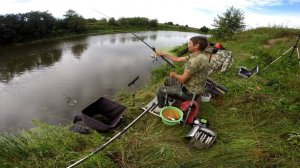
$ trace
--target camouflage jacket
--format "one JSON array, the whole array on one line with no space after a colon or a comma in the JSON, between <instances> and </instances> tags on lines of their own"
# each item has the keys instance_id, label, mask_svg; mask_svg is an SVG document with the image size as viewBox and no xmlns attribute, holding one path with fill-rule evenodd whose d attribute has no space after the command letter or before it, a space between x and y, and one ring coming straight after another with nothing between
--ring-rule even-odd
<instances>
[{"instance_id":1,"label":"camouflage jacket","mask_svg":"<svg viewBox=\"0 0 300 168\"><path fill-rule=\"evenodd\" d=\"M191 74L191 76L189 80L185 83L182 85L184 86L188 89L190 93L194 93L196 88L197 88L196 93L199 94L204 93L205 91L205 84L206 82L209 65L209 61L207 55L206 55L203 53L200 53L196 54L192 54L190 55L185 57L187 61L185 63L185 70L190 72Z\"/></svg>"}]
</instances>

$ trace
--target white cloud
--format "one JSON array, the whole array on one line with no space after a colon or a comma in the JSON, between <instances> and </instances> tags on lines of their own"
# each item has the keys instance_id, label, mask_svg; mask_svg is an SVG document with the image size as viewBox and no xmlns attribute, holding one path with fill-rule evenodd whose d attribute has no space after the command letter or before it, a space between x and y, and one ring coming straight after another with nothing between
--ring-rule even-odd
<instances>
[{"instance_id":1,"label":"white cloud","mask_svg":"<svg viewBox=\"0 0 300 168\"><path fill-rule=\"evenodd\" d=\"M296 3L300 3L300 0L286 0L291 4Z\"/></svg>"},{"instance_id":2,"label":"white cloud","mask_svg":"<svg viewBox=\"0 0 300 168\"><path fill-rule=\"evenodd\" d=\"M298 21L297 17L287 16L289 17L261 15L253 13L253 9L258 9L267 6L277 6L285 2L282 0L206 0L186 0L182 1L166 0L89 0L5 0L1 0L0 14L13 13L22 13L34 10L46 11L47 10L56 17L62 17L68 9L72 9L86 18L100 18L105 17L93 10L95 9L111 17L117 18L124 17L146 17L150 19L157 19L161 22L166 22L171 21L183 25L187 25L195 27L209 26L213 23L213 19L218 15L222 15L228 7L233 6L242 10L245 12L246 20L247 24L253 27L265 25L264 20L252 19L258 17L263 18L268 18L265 21L271 21L277 24L290 20L287 22L294 22ZM292 3L299 2L300 0L287 0Z\"/></svg>"},{"instance_id":3,"label":"white cloud","mask_svg":"<svg viewBox=\"0 0 300 168\"><path fill-rule=\"evenodd\" d=\"M277 16L271 15L265 15L253 13L248 13L245 18L245 22L247 23L248 27L248 28L252 28L264 26L279 26L288 27L300 28L300 25L297 23L300 23L300 17L294 16L290 16L288 17L284 15L275 15Z\"/></svg>"}]
</instances>

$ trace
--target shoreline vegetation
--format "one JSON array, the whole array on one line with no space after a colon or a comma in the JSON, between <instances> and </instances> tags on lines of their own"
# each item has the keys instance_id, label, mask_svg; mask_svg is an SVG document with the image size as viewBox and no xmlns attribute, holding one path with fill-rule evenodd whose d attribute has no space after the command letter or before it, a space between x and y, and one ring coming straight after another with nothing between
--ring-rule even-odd
<instances>
[{"instance_id":1,"label":"shoreline vegetation","mask_svg":"<svg viewBox=\"0 0 300 168\"><path fill-rule=\"evenodd\" d=\"M54 18L51 13L37 11L33 11L26 13L12 14L0 15L1 30L0 39L0 48L11 45L21 45L25 43L33 43L46 41L56 39L63 39L77 36L101 34L122 33L134 31L164 30L166 30L196 32L206 34L209 29L204 26L200 29L189 27L188 25L184 25L173 24L173 22L160 23L155 19L149 19L144 17L122 18L116 19L112 17L108 19L104 18L99 20L95 19L86 19L71 9L66 12L63 18Z\"/></svg>"},{"instance_id":2,"label":"shoreline vegetation","mask_svg":"<svg viewBox=\"0 0 300 168\"><path fill-rule=\"evenodd\" d=\"M144 28L134 29L120 29L110 30L90 31L85 33L77 34L65 34L61 36L53 37L42 39L37 40L27 41L23 43L17 43L3 44L1 45L0 43L0 50L3 49L7 48L5 47L10 47L27 44L30 43L37 43L55 40L72 38L75 37L87 36L92 35L103 35L107 34L126 33L134 32L149 31L176 31L187 32L204 33L202 32L201 32L195 28L185 28L178 26L172 26L160 24L158 27L159 28L151 29Z\"/></svg>"},{"instance_id":3,"label":"shoreline vegetation","mask_svg":"<svg viewBox=\"0 0 300 168\"><path fill-rule=\"evenodd\" d=\"M273 64L269 68L250 78L245 79L237 76L237 67L242 66L251 69L257 65L262 69L268 65L288 49L294 45L299 35L299 30L279 27L268 27L249 30L235 34L231 39L221 42L225 47L233 52L235 62L226 73L215 73L210 77L230 89L226 95L219 97L212 97L212 102L200 104L199 117L207 119L210 123L210 127L217 132L218 136L216 142L210 149L200 150L190 147L184 136L190 129L190 125L165 126L158 117L148 114L142 118L123 135L103 150L82 163L79 167L296 167L300 165L300 73L300 69L296 52L290 58L287 54ZM18 134L4 133L0 135L0 167L66 167L85 156L98 147L106 142L134 119L141 112L140 107L148 103L155 95L157 87L162 85L170 69L166 63L152 72L152 79L150 83L136 92L135 102L136 106L131 106L131 92L121 92L114 96L114 101L118 102L127 107L128 110L117 129L104 133L99 133L95 131L88 135L75 134L69 130L70 125L51 125L35 121L36 127L28 130L24 130ZM182 49L177 49L176 53L180 53ZM176 71L183 71L179 67ZM209 41L215 41L211 37Z\"/></svg>"}]
</instances>

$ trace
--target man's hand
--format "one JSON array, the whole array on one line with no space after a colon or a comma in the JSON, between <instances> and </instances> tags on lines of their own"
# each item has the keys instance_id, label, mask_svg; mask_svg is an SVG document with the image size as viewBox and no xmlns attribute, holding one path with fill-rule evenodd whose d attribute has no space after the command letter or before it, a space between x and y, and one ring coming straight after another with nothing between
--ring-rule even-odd
<instances>
[{"instance_id":1,"label":"man's hand","mask_svg":"<svg viewBox=\"0 0 300 168\"><path fill-rule=\"evenodd\" d=\"M165 55L165 53L161 51L157 51L155 52L156 56L161 57Z\"/></svg>"},{"instance_id":2,"label":"man's hand","mask_svg":"<svg viewBox=\"0 0 300 168\"><path fill-rule=\"evenodd\" d=\"M185 83L190 79L191 75L192 74L188 73L190 72L185 70L183 74L181 75L174 72L170 72L169 76L173 78L174 78L182 83Z\"/></svg>"},{"instance_id":3,"label":"man's hand","mask_svg":"<svg viewBox=\"0 0 300 168\"><path fill-rule=\"evenodd\" d=\"M175 78L176 74L175 72L170 72L169 76L171 77L177 79Z\"/></svg>"}]
</instances>

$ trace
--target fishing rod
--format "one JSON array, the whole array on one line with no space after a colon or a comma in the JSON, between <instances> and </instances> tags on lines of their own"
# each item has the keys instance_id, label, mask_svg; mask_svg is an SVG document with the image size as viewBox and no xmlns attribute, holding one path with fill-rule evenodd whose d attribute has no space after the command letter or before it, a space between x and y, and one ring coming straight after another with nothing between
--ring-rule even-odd
<instances>
[{"instance_id":1,"label":"fishing rod","mask_svg":"<svg viewBox=\"0 0 300 168\"><path fill-rule=\"evenodd\" d=\"M98 148L93 151L88 155L77 161L71 165L66 168L72 168L78 165L89 158L90 157L102 150L116 139L122 135L124 133L136 122L143 116L148 112L151 110L152 110L158 106L158 104L154 103L149 107L149 108L145 110L136 118L128 125L121 131L113 137L108 141L102 145Z\"/></svg>"},{"instance_id":2,"label":"fishing rod","mask_svg":"<svg viewBox=\"0 0 300 168\"><path fill-rule=\"evenodd\" d=\"M149 44L145 42L142 38L138 36L134 33L132 32L128 32L130 33L135 36L135 37L141 41L148 47L153 51L156 53L156 51L155 47L150 46ZM97 10L92 8L93 10L109 19L112 18L108 16L101 12ZM176 67L168 60L162 56L161 57L161 58L174 68Z\"/></svg>"}]
</instances>

